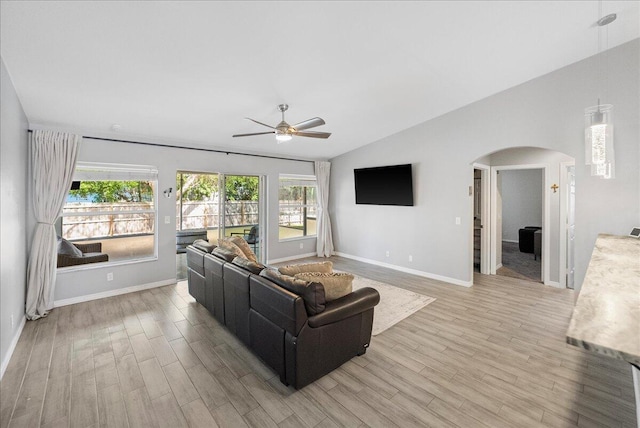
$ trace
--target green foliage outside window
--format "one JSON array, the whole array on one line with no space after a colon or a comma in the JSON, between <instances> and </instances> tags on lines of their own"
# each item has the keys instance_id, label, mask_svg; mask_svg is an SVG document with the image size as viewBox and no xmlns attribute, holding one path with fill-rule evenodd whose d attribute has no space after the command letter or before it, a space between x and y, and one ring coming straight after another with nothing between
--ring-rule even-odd
<instances>
[{"instance_id":1,"label":"green foliage outside window","mask_svg":"<svg viewBox=\"0 0 640 428\"><path fill-rule=\"evenodd\" d=\"M146 181L82 181L78 190L70 190L68 195L82 199L91 199L92 202L96 203L111 202L109 203L120 202L153 202L153 190L150 182Z\"/></svg>"},{"instance_id":2,"label":"green foliage outside window","mask_svg":"<svg viewBox=\"0 0 640 428\"><path fill-rule=\"evenodd\" d=\"M210 200L216 197L219 189L218 178L218 174L200 174L178 173L176 178L177 188L176 198L186 201L199 201ZM259 177L255 176L225 176L225 185L226 199L232 201L258 201Z\"/></svg>"}]
</instances>

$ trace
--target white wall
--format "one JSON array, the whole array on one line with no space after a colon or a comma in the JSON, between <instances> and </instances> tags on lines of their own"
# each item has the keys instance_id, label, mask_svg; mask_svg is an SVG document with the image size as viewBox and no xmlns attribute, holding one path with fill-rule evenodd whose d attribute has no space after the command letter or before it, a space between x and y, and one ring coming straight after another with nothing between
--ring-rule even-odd
<instances>
[{"instance_id":1,"label":"white wall","mask_svg":"<svg viewBox=\"0 0 640 428\"><path fill-rule=\"evenodd\" d=\"M524 146L546 148L564 153L576 159L576 288L580 287L598 233L626 234L634 224L640 223L639 136L640 38L551 73L332 159L331 210L336 251L351 255L468 283L472 282L472 199L467 188L474 183L472 162L484 156L509 147ZM613 104L615 109L616 180L603 180L590 176L588 167L584 166L584 109L595 104L598 97L598 68L603 55L607 55L608 93L601 95L602 101ZM389 207L354 205L353 168L413 163L415 207ZM455 225L455 217L461 217L461 225ZM385 257L385 250L390 250L390 258ZM413 262L408 262L408 254L413 255Z\"/></svg>"},{"instance_id":2,"label":"white wall","mask_svg":"<svg viewBox=\"0 0 640 428\"><path fill-rule=\"evenodd\" d=\"M27 212L28 123L3 60L1 61L0 87L0 175L1 191L0 196L0 305L0 360L2 364L0 373L3 374L19 335L25 312L26 269L28 257L28 249L26 224ZM13 327L11 323L11 315L14 319Z\"/></svg>"},{"instance_id":3,"label":"white wall","mask_svg":"<svg viewBox=\"0 0 640 428\"><path fill-rule=\"evenodd\" d=\"M93 294L110 292L130 287L149 284L168 283L175 281L176 274L175 231L175 199L162 197L162 190L171 187L176 188L175 177L178 170L240 174L267 175L268 199L266 240L268 260L290 257L314 251L316 243L315 238L308 238L302 241L278 242L278 179L280 173L295 174L314 174L313 163L262 158L184 149L102 141L85 138L81 144L78 160L83 161L152 165L159 168L158 186L160 194L158 200L158 260L115 266L93 265L88 269L65 272L58 272L54 300L58 302ZM107 282L106 277L108 272L113 272L113 281ZM165 216L170 216L171 221L168 225L164 223ZM300 242L304 243L304 249L299 248Z\"/></svg>"},{"instance_id":4,"label":"white wall","mask_svg":"<svg viewBox=\"0 0 640 428\"><path fill-rule=\"evenodd\" d=\"M504 170L500 171L502 182L502 241L518 242L519 237L518 233L519 229L528 226L542 226L542 170L539 169L535 170Z\"/></svg>"}]
</instances>

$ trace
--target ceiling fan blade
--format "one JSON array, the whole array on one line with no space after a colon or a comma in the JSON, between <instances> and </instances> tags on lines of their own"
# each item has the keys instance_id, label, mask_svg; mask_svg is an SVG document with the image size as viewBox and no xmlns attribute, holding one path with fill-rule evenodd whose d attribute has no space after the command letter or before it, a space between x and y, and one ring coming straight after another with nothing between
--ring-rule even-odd
<instances>
[{"instance_id":1,"label":"ceiling fan blade","mask_svg":"<svg viewBox=\"0 0 640 428\"><path fill-rule=\"evenodd\" d=\"M274 127L261 122L255 120L247 117L246 119L247 119L253 122L261 125L272 129L277 129Z\"/></svg>"},{"instance_id":2,"label":"ceiling fan blade","mask_svg":"<svg viewBox=\"0 0 640 428\"><path fill-rule=\"evenodd\" d=\"M269 131L265 132L255 133L239 134L236 134L231 137L240 137L251 136L260 135L273 134L276 132L274 131Z\"/></svg>"},{"instance_id":3,"label":"ceiling fan blade","mask_svg":"<svg viewBox=\"0 0 640 428\"><path fill-rule=\"evenodd\" d=\"M309 119L307 120L294 125L291 127L298 131L308 129L326 124L324 120L318 117L314 117L316 118Z\"/></svg>"},{"instance_id":4,"label":"ceiling fan blade","mask_svg":"<svg viewBox=\"0 0 640 428\"><path fill-rule=\"evenodd\" d=\"M291 133L293 135L305 137L321 138L326 139L330 137L331 133L325 132L317 132L311 131L305 132L295 131Z\"/></svg>"}]
</instances>

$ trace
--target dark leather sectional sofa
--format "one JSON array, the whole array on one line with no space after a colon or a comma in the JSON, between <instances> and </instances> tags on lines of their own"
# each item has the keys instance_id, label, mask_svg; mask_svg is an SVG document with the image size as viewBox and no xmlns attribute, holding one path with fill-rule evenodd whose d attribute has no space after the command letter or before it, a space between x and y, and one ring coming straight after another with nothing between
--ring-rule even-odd
<instances>
[{"instance_id":1,"label":"dark leather sectional sofa","mask_svg":"<svg viewBox=\"0 0 640 428\"><path fill-rule=\"evenodd\" d=\"M307 309L308 303L303 296L293 293L260 274L257 270L247 270L239 257L226 259L190 245L187 251L189 293L279 375L281 382L299 389L330 372L355 356L364 354L370 342L373 319L374 307L379 301L379 293L371 288L362 288L338 299L326 303L323 310L310 316Z\"/></svg>"}]
</instances>

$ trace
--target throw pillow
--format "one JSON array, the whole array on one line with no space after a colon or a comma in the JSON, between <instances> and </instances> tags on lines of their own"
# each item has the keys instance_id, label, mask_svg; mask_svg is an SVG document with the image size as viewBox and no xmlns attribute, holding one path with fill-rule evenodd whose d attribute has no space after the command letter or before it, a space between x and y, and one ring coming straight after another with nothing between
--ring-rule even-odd
<instances>
[{"instance_id":1,"label":"throw pillow","mask_svg":"<svg viewBox=\"0 0 640 428\"><path fill-rule=\"evenodd\" d=\"M237 257L237 254L227 249L220 246L217 246L212 252L212 254L228 262L230 262L235 258Z\"/></svg>"},{"instance_id":2,"label":"throw pillow","mask_svg":"<svg viewBox=\"0 0 640 428\"><path fill-rule=\"evenodd\" d=\"M218 241L219 246L223 248L236 254L236 256L246 258L246 257L243 251L233 242L228 239L230 238L220 238Z\"/></svg>"},{"instance_id":3,"label":"throw pillow","mask_svg":"<svg viewBox=\"0 0 640 428\"><path fill-rule=\"evenodd\" d=\"M354 277L352 274L346 273L328 273L307 272L303 273L295 274L294 278L310 282L318 282L323 285L325 293L325 298L327 302L337 299L351 293L352 291L352 284Z\"/></svg>"},{"instance_id":4,"label":"throw pillow","mask_svg":"<svg viewBox=\"0 0 640 428\"><path fill-rule=\"evenodd\" d=\"M310 272L329 273L333 273L333 263L330 261L325 261L323 262L318 262L299 264L283 266L278 268L278 271L282 274L286 275L293 276L299 273Z\"/></svg>"},{"instance_id":5,"label":"throw pillow","mask_svg":"<svg viewBox=\"0 0 640 428\"><path fill-rule=\"evenodd\" d=\"M296 279L290 276L282 275L278 271L270 269L265 269L259 274L285 289L299 296L303 299L307 313L310 317L324 311L326 303L324 289L322 284L314 282L308 282Z\"/></svg>"},{"instance_id":6,"label":"throw pillow","mask_svg":"<svg viewBox=\"0 0 640 428\"><path fill-rule=\"evenodd\" d=\"M203 239L198 239L194 241L192 245L197 248L207 253L211 253L216 246Z\"/></svg>"},{"instance_id":7,"label":"throw pillow","mask_svg":"<svg viewBox=\"0 0 640 428\"><path fill-rule=\"evenodd\" d=\"M83 252L70 242L63 238L58 238L58 254L62 254L71 256L76 257L83 257Z\"/></svg>"},{"instance_id":8,"label":"throw pillow","mask_svg":"<svg viewBox=\"0 0 640 428\"><path fill-rule=\"evenodd\" d=\"M259 274L265 267L263 264L255 262L245 258L241 257L237 257L233 259L232 263L244 269L249 271L254 274Z\"/></svg>"},{"instance_id":9,"label":"throw pillow","mask_svg":"<svg viewBox=\"0 0 640 428\"><path fill-rule=\"evenodd\" d=\"M255 254L252 250L248 243L242 237L238 236L233 236L228 239L240 248L244 254L245 258L254 262L257 262L257 258Z\"/></svg>"}]
</instances>

